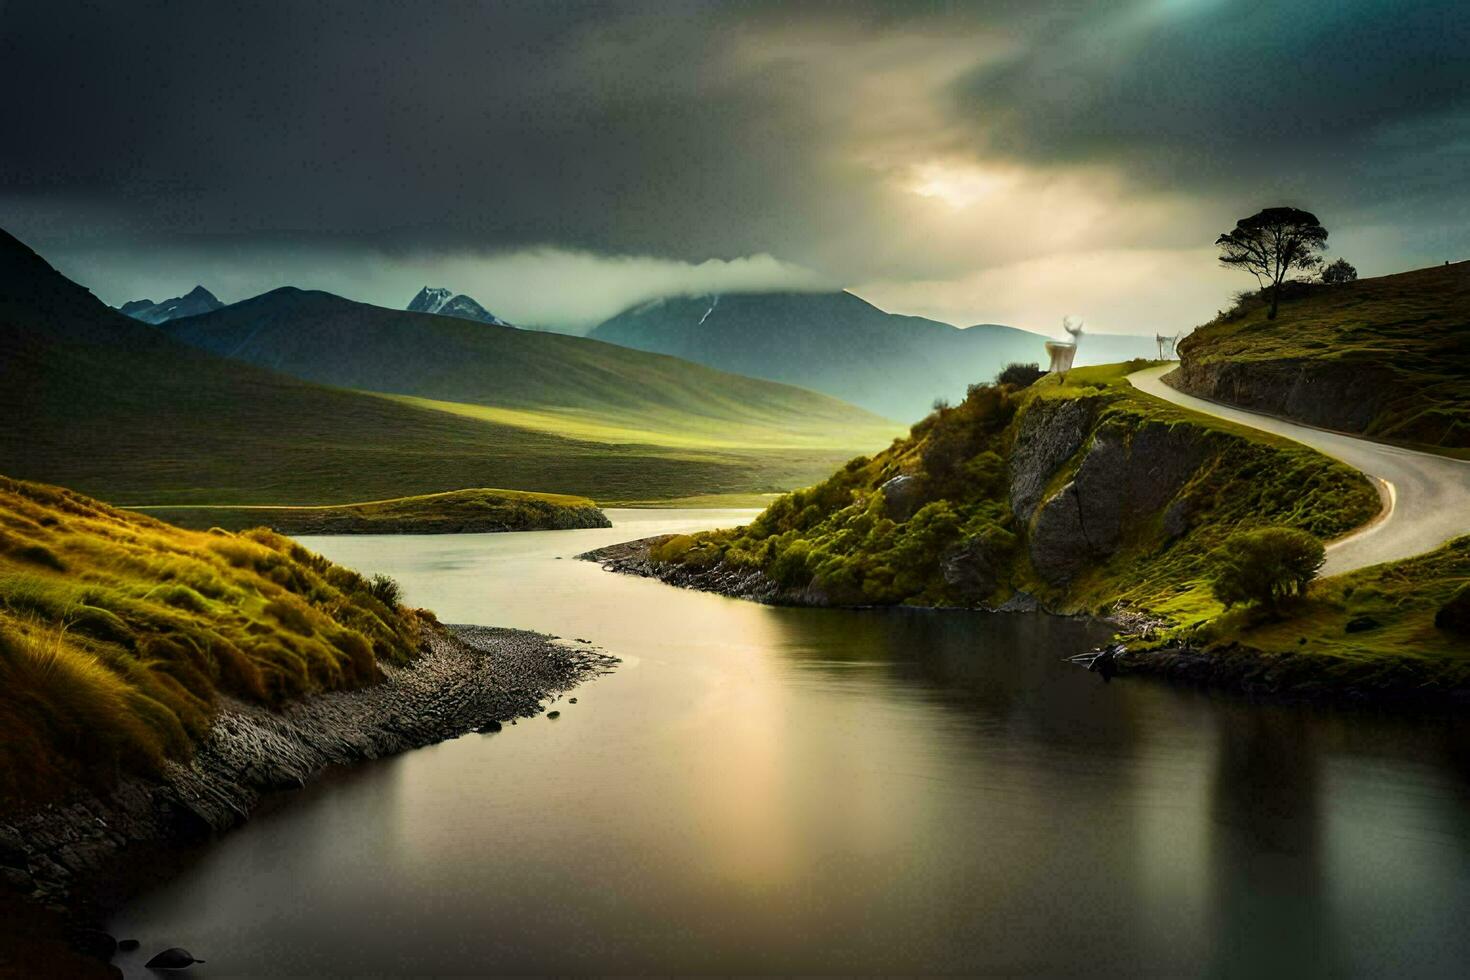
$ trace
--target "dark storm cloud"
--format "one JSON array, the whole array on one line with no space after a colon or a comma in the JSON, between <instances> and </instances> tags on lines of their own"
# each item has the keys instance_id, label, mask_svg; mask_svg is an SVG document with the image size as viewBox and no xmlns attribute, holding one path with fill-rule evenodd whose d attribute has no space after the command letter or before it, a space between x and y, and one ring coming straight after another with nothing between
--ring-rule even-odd
<instances>
[{"instance_id":1,"label":"dark storm cloud","mask_svg":"<svg viewBox=\"0 0 1470 980\"><path fill-rule=\"evenodd\" d=\"M25 137L8 146L0 174L13 193L91 200L124 210L141 230L175 235L289 233L360 238L390 245L529 242L680 253L745 254L782 229L783 213L770 202L800 195L802 175L782 163L802 156L811 128L791 115L761 78L733 78L718 58L718 37L700 36L700 7L555 4L353 4L98 4L78 9L59 4L7 6L1 67L6 91L27 93L0 108L0 127ZM755 219L710 234L722 211Z\"/></svg>"},{"instance_id":2,"label":"dark storm cloud","mask_svg":"<svg viewBox=\"0 0 1470 980\"><path fill-rule=\"evenodd\" d=\"M1399 194L1463 190L1456 168L1424 166L1424 154L1470 133L1470 3L1454 2L1194 2L1101 5L1057 25L1004 63L979 68L955 92L955 111L977 120L976 143L983 151L1049 164L1108 161L1120 165L1138 182L1168 182L1202 191L1262 187L1373 200L1385 180L1407 180Z\"/></svg>"},{"instance_id":3,"label":"dark storm cloud","mask_svg":"<svg viewBox=\"0 0 1470 980\"><path fill-rule=\"evenodd\" d=\"M252 289L284 273L345 283L352 267L400 259L394 292L442 262L462 274L487 255L550 248L563 269L585 268L585 254L649 257L650 288L679 279L674 263L774 255L743 266L780 282L951 282L1022 262L1042 293L1068 255L1196 247L1249 208L1285 200L1314 207L1348 239L1366 271L1389 271L1418 256L1468 248L1462 178L1470 134L1470 16L1464 3L1261 3L1200 0L830 3L82 3L0 1L0 221L120 298L192 285L191 261ZM985 309L970 303L954 319L985 319ZM547 313L582 322L596 311Z\"/></svg>"}]
</instances>

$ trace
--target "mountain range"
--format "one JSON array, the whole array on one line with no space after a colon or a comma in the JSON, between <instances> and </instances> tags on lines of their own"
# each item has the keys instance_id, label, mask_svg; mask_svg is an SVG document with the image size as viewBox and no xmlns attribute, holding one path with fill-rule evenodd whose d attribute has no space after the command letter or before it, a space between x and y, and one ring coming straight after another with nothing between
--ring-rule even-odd
<instances>
[{"instance_id":1,"label":"mountain range","mask_svg":"<svg viewBox=\"0 0 1470 980\"><path fill-rule=\"evenodd\" d=\"M155 325L176 318L210 312L224 306L211 292L200 285L196 285L189 293L158 303L145 299L130 301L118 308L120 312L141 321Z\"/></svg>"},{"instance_id":2,"label":"mountain range","mask_svg":"<svg viewBox=\"0 0 1470 980\"><path fill-rule=\"evenodd\" d=\"M503 326L510 326L510 324L491 313L475 300L464 294L455 294L447 288L424 286L405 309L411 312L416 312L451 316Z\"/></svg>"},{"instance_id":3,"label":"mountain range","mask_svg":"<svg viewBox=\"0 0 1470 980\"><path fill-rule=\"evenodd\" d=\"M596 326L588 336L624 346L668 354L727 371L798 385L828 394L905 423L925 416L937 399L962 400L969 384L991 380L1009 362L1036 362L1046 367L1045 336L1008 326L984 324L963 328L925 318L887 313L850 292L758 292L666 298L636 306ZM1077 366L1157 356L1153 338L1128 335L1084 335L1078 349Z\"/></svg>"},{"instance_id":4,"label":"mountain range","mask_svg":"<svg viewBox=\"0 0 1470 980\"><path fill-rule=\"evenodd\" d=\"M158 328L185 344L313 382L415 399L420 404L554 433L681 446L774 447L813 446L855 448L884 444L896 429L885 420L826 395L589 339L373 306L323 292L284 287L211 313L164 323Z\"/></svg>"},{"instance_id":5,"label":"mountain range","mask_svg":"<svg viewBox=\"0 0 1470 980\"><path fill-rule=\"evenodd\" d=\"M565 376L561 390L569 392L580 383L598 390L564 416L584 423L555 432L547 422L550 395L522 413L325 387L184 343L171 334L229 339L230 351L285 365L294 354L242 343L249 321L234 307L153 327L110 309L14 238L0 230L0 410L12 423L0 428L0 474L61 484L123 504L247 503L327 504L476 487L565 491L611 500L653 499L704 493L753 492L802 485L861 448L885 444L889 431L855 408L803 391L726 375L656 356L623 351L659 368L628 379L630 401L640 386L655 388L688 368L711 395L702 418L663 409L655 392L644 401L667 419L665 432L647 433L599 420L593 404L616 399L617 376L595 370L595 356L569 357L562 372L552 349L521 362L523 370ZM459 330L496 336L525 336L514 329L366 306L360 330L341 320L327 333L340 348L313 341L323 357L363 365L378 316L405 319L426 330L417 344L427 347ZM296 291L263 297L257 325L263 332L317 334L315 315L349 301ZM857 445L817 447L794 434L808 414L827 418L832 443L852 439ZM427 358L413 361L407 340L379 355L418 364L424 391L434 369ZM698 439L698 429L737 433L719 444ZM436 362L447 373L461 350ZM305 317L285 316L292 307L314 311Z\"/></svg>"}]
</instances>

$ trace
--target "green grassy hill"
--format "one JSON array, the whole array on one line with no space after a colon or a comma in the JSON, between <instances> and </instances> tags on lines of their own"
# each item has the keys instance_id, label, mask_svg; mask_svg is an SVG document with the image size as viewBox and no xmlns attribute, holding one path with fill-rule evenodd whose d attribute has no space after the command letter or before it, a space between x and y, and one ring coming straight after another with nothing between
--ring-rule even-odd
<instances>
[{"instance_id":1,"label":"green grassy hill","mask_svg":"<svg viewBox=\"0 0 1470 980\"><path fill-rule=\"evenodd\" d=\"M1266 301L1256 296L1200 328L1179 344L1181 368L1170 380L1186 392L1335 429L1361 433L1370 437L1449 450L1470 450L1470 261L1337 285L1295 284L1287 289L1276 320L1266 320Z\"/></svg>"},{"instance_id":2,"label":"green grassy hill","mask_svg":"<svg viewBox=\"0 0 1470 980\"><path fill-rule=\"evenodd\" d=\"M241 534L189 532L63 489L0 478L0 805L43 800L123 774L156 774L166 760L187 758L209 724L222 694L269 705L314 692L371 684L379 677L379 661L403 663L414 656L431 619L399 607L391 591L265 530Z\"/></svg>"},{"instance_id":3,"label":"green grassy hill","mask_svg":"<svg viewBox=\"0 0 1470 980\"><path fill-rule=\"evenodd\" d=\"M0 470L17 477L60 483L119 504L331 504L486 486L573 493L611 501L779 490L809 482L850 454L851 449L683 446L659 446L630 437L616 441L560 436L541 427L476 418L313 384L195 349L113 310L59 274L20 242L0 231L0 409L8 423L0 428Z\"/></svg>"},{"instance_id":4,"label":"green grassy hill","mask_svg":"<svg viewBox=\"0 0 1470 980\"><path fill-rule=\"evenodd\" d=\"M491 489L474 489L351 504L285 507L269 506L198 506L144 508L149 515L181 527L201 529L216 527L234 531L263 526L284 534L474 533L604 527L611 523L591 499L576 496Z\"/></svg>"},{"instance_id":5,"label":"green grassy hill","mask_svg":"<svg viewBox=\"0 0 1470 980\"><path fill-rule=\"evenodd\" d=\"M677 359L582 338L368 305L321 292L282 288L211 313L167 322L159 329L195 347L325 385L418 398L417 404L475 415L511 425L605 442L651 442L663 445L778 448L803 447L845 448L882 444L899 431L889 422L830 397L799 388L727 373Z\"/></svg>"},{"instance_id":6,"label":"green grassy hill","mask_svg":"<svg viewBox=\"0 0 1470 980\"><path fill-rule=\"evenodd\" d=\"M999 605L1020 591L1039 597L1052 608L1086 611L1131 607L1186 623L1217 615L1222 609L1209 592L1210 554L1234 531L1268 524L1298 527L1327 540L1369 520L1380 507L1370 482L1350 468L1296 443L1185 411L1134 390L1123 378L1137 364L1073 369L1063 382L1051 375L1030 388L976 387L962 404L936 412L913 427L910 436L871 458L859 456L821 484L782 497L746 528L670 539L653 548L651 558L695 572L758 572L778 586L780 601L841 604Z\"/></svg>"}]
</instances>

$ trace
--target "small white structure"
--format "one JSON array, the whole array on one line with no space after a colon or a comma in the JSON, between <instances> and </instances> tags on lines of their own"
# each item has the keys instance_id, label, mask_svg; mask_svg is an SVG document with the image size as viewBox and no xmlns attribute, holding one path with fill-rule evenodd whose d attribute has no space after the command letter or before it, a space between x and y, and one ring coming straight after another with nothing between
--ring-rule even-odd
<instances>
[{"instance_id":1,"label":"small white structure","mask_svg":"<svg viewBox=\"0 0 1470 980\"><path fill-rule=\"evenodd\" d=\"M1063 330L1074 339L1070 342L1049 341L1045 343L1045 349L1050 359L1049 372L1063 376L1072 367L1076 354L1077 347L1083 332L1083 323L1079 321L1074 324L1070 317L1063 317Z\"/></svg>"},{"instance_id":2,"label":"small white structure","mask_svg":"<svg viewBox=\"0 0 1470 980\"><path fill-rule=\"evenodd\" d=\"M1181 334L1177 333L1171 336L1156 334L1156 341L1158 345L1158 360L1175 360L1177 344Z\"/></svg>"}]
</instances>

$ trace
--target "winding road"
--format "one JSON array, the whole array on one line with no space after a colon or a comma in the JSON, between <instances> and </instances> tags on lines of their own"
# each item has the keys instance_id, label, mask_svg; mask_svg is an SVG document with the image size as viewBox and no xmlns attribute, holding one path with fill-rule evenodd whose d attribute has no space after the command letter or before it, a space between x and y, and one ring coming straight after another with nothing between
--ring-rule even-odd
<instances>
[{"instance_id":1,"label":"winding road","mask_svg":"<svg viewBox=\"0 0 1470 980\"><path fill-rule=\"evenodd\" d=\"M1305 425L1184 394L1165 384L1162 378L1176 367L1171 364L1133 373L1127 378L1137 390L1194 411L1292 439L1352 466L1375 480L1385 501L1385 511L1369 525L1328 545L1323 575L1333 575L1430 551L1452 538L1470 532L1470 462L1374 442L1348 434Z\"/></svg>"}]
</instances>

